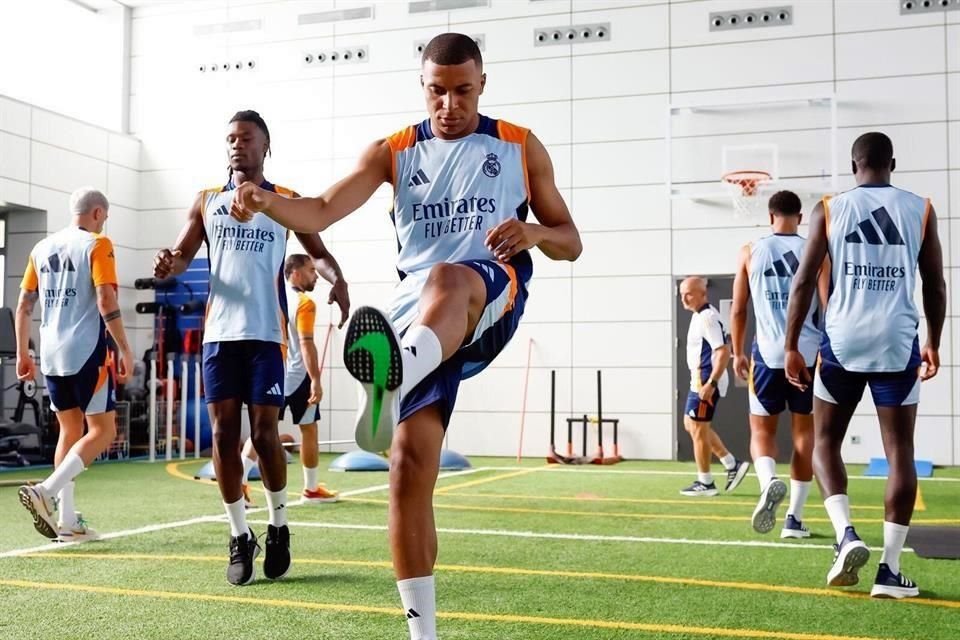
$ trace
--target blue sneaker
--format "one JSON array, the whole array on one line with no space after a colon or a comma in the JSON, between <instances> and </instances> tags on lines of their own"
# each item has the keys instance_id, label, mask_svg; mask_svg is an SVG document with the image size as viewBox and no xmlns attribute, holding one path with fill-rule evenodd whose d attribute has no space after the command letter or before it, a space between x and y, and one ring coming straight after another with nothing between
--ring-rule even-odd
<instances>
[{"instance_id":1,"label":"blue sneaker","mask_svg":"<svg viewBox=\"0 0 960 640\"><path fill-rule=\"evenodd\" d=\"M874 584L871 590L871 596L878 598L892 598L899 599L911 597L917 597L919 594L919 589L915 583L907 578L901 573L894 574L886 563L880 563L878 569Z\"/></svg>"},{"instance_id":2,"label":"blue sneaker","mask_svg":"<svg viewBox=\"0 0 960 640\"><path fill-rule=\"evenodd\" d=\"M833 564L827 576L827 585L832 586L853 586L859 582L858 572L866 564L870 556L869 548L858 536L852 526L847 526L841 541L838 545L834 545L835 555Z\"/></svg>"},{"instance_id":3,"label":"blue sneaker","mask_svg":"<svg viewBox=\"0 0 960 640\"><path fill-rule=\"evenodd\" d=\"M714 482L710 482L709 484L705 484L697 480L687 487L681 490L680 493L685 496L692 497L713 497L719 494Z\"/></svg>"},{"instance_id":4,"label":"blue sneaker","mask_svg":"<svg viewBox=\"0 0 960 640\"><path fill-rule=\"evenodd\" d=\"M762 534L769 533L774 527L777 519L776 512L779 506L787 494L787 485L781 480L773 477L761 493L760 499L753 513L752 520L753 529L757 532Z\"/></svg>"},{"instance_id":5,"label":"blue sneaker","mask_svg":"<svg viewBox=\"0 0 960 640\"><path fill-rule=\"evenodd\" d=\"M801 521L796 519L792 514L787 514L780 537L783 539L794 538L799 539L811 537L810 531L805 527Z\"/></svg>"}]
</instances>

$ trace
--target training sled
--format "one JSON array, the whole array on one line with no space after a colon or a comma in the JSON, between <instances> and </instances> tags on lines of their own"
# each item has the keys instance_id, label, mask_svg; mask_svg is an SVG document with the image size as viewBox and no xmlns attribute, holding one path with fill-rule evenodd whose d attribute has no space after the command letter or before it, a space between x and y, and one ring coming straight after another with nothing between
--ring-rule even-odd
<instances>
[{"instance_id":1,"label":"training sled","mask_svg":"<svg viewBox=\"0 0 960 640\"><path fill-rule=\"evenodd\" d=\"M566 417L567 427L567 440L566 455L559 454L556 449L555 432L556 371L551 371L550 412L550 435L549 452L546 458L547 462L553 464L567 464L580 465L584 464L605 465L615 464L624 460L620 454L618 441L619 419L613 418L604 418L602 410L602 382L601 371L597 370L597 414L594 418L586 414L579 417ZM605 456L603 441L603 429L605 424L612 425L613 431L613 455L609 457ZM587 454L589 425L597 425L597 448L592 456ZM574 424L580 424L582 428L582 455L574 455Z\"/></svg>"},{"instance_id":2,"label":"training sled","mask_svg":"<svg viewBox=\"0 0 960 640\"><path fill-rule=\"evenodd\" d=\"M863 476L886 477L889 475L889 466L886 458L871 458L868 466L864 472ZM933 477L933 462L928 460L915 460L915 468L918 477Z\"/></svg>"}]
</instances>

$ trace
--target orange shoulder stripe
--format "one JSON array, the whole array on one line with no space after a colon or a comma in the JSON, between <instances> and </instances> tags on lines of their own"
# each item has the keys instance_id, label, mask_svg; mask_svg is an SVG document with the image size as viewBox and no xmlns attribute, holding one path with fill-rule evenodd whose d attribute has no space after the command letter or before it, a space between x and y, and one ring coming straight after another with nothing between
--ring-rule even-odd
<instances>
[{"instance_id":1,"label":"orange shoulder stripe","mask_svg":"<svg viewBox=\"0 0 960 640\"><path fill-rule=\"evenodd\" d=\"M274 185L275 192L285 197L290 198L294 198L299 197L297 193L291 189L277 185Z\"/></svg>"},{"instance_id":2,"label":"orange shoulder stripe","mask_svg":"<svg viewBox=\"0 0 960 640\"><path fill-rule=\"evenodd\" d=\"M498 135L500 139L507 142L521 145L521 153L524 179L528 202L531 200L531 194L527 161L527 141L529 129L513 124L503 120L497 120Z\"/></svg>"},{"instance_id":3,"label":"orange shoulder stripe","mask_svg":"<svg viewBox=\"0 0 960 640\"><path fill-rule=\"evenodd\" d=\"M396 160L396 154L402 151L413 147L416 142L416 126L411 125L390 135L386 139L391 151L391 169L392 183L396 186L396 175L397 171Z\"/></svg>"}]
</instances>

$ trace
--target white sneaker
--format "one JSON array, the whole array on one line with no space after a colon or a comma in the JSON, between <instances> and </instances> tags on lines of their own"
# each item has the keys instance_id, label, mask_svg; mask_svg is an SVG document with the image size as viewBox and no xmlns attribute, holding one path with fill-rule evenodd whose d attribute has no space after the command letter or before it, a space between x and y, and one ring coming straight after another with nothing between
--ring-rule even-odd
<instances>
[{"instance_id":1,"label":"white sneaker","mask_svg":"<svg viewBox=\"0 0 960 640\"><path fill-rule=\"evenodd\" d=\"M58 524L59 538L59 542L71 542L90 541L99 539L99 533L91 528L83 518L81 513L77 512L74 524L67 526L62 523Z\"/></svg>"},{"instance_id":2,"label":"white sneaker","mask_svg":"<svg viewBox=\"0 0 960 640\"><path fill-rule=\"evenodd\" d=\"M838 545L834 545L835 555L833 564L827 576L827 585L837 587L856 585L859 581L858 571L868 562L870 555L870 551L866 544L859 538L852 527L846 527L844 537Z\"/></svg>"},{"instance_id":3,"label":"white sneaker","mask_svg":"<svg viewBox=\"0 0 960 640\"><path fill-rule=\"evenodd\" d=\"M787 492L787 486L781 479L773 478L762 491L758 504L753 513L752 520L752 525L755 531L764 534L768 533L774 528L777 519L776 512L779 506L786 496Z\"/></svg>"},{"instance_id":4,"label":"white sneaker","mask_svg":"<svg viewBox=\"0 0 960 640\"><path fill-rule=\"evenodd\" d=\"M18 491L19 501L32 515L35 529L42 535L50 539L56 539L58 535L57 525L54 516L56 509L56 499L48 494L40 485L25 485L20 487Z\"/></svg>"},{"instance_id":5,"label":"white sneaker","mask_svg":"<svg viewBox=\"0 0 960 640\"><path fill-rule=\"evenodd\" d=\"M400 404L399 391L403 378L402 354L399 337L387 316L377 309L370 307L361 307L355 311L350 320L344 345L344 363L350 374L360 383L359 400L355 437L359 446L366 451L381 452L390 448L393 434L399 420Z\"/></svg>"}]
</instances>

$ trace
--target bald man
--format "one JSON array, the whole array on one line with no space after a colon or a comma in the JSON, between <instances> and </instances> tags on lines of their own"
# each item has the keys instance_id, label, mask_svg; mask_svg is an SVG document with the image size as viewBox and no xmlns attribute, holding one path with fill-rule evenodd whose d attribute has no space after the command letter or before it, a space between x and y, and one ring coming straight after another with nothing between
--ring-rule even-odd
<instances>
[{"instance_id":1,"label":"bald man","mask_svg":"<svg viewBox=\"0 0 960 640\"><path fill-rule=\"evenodd\" d=\"M730 359L730 347L717 309L710 304L707 293L707 280L702 277L689 277L680 284L680 296L684 308L693 314L687 337L687 364L691 374L691 383L684 411L684 425L692 440L698 472L696 481L681 491L682 495L693 497L713 497L719 493L710 470L711 452L723 463L727 473L725 492L731 492L737 488L747 474L749 463L735 458L713 430L711 424L718 400L726 394L728 383L727 365Z\"/></svg>"}]
</instances>

